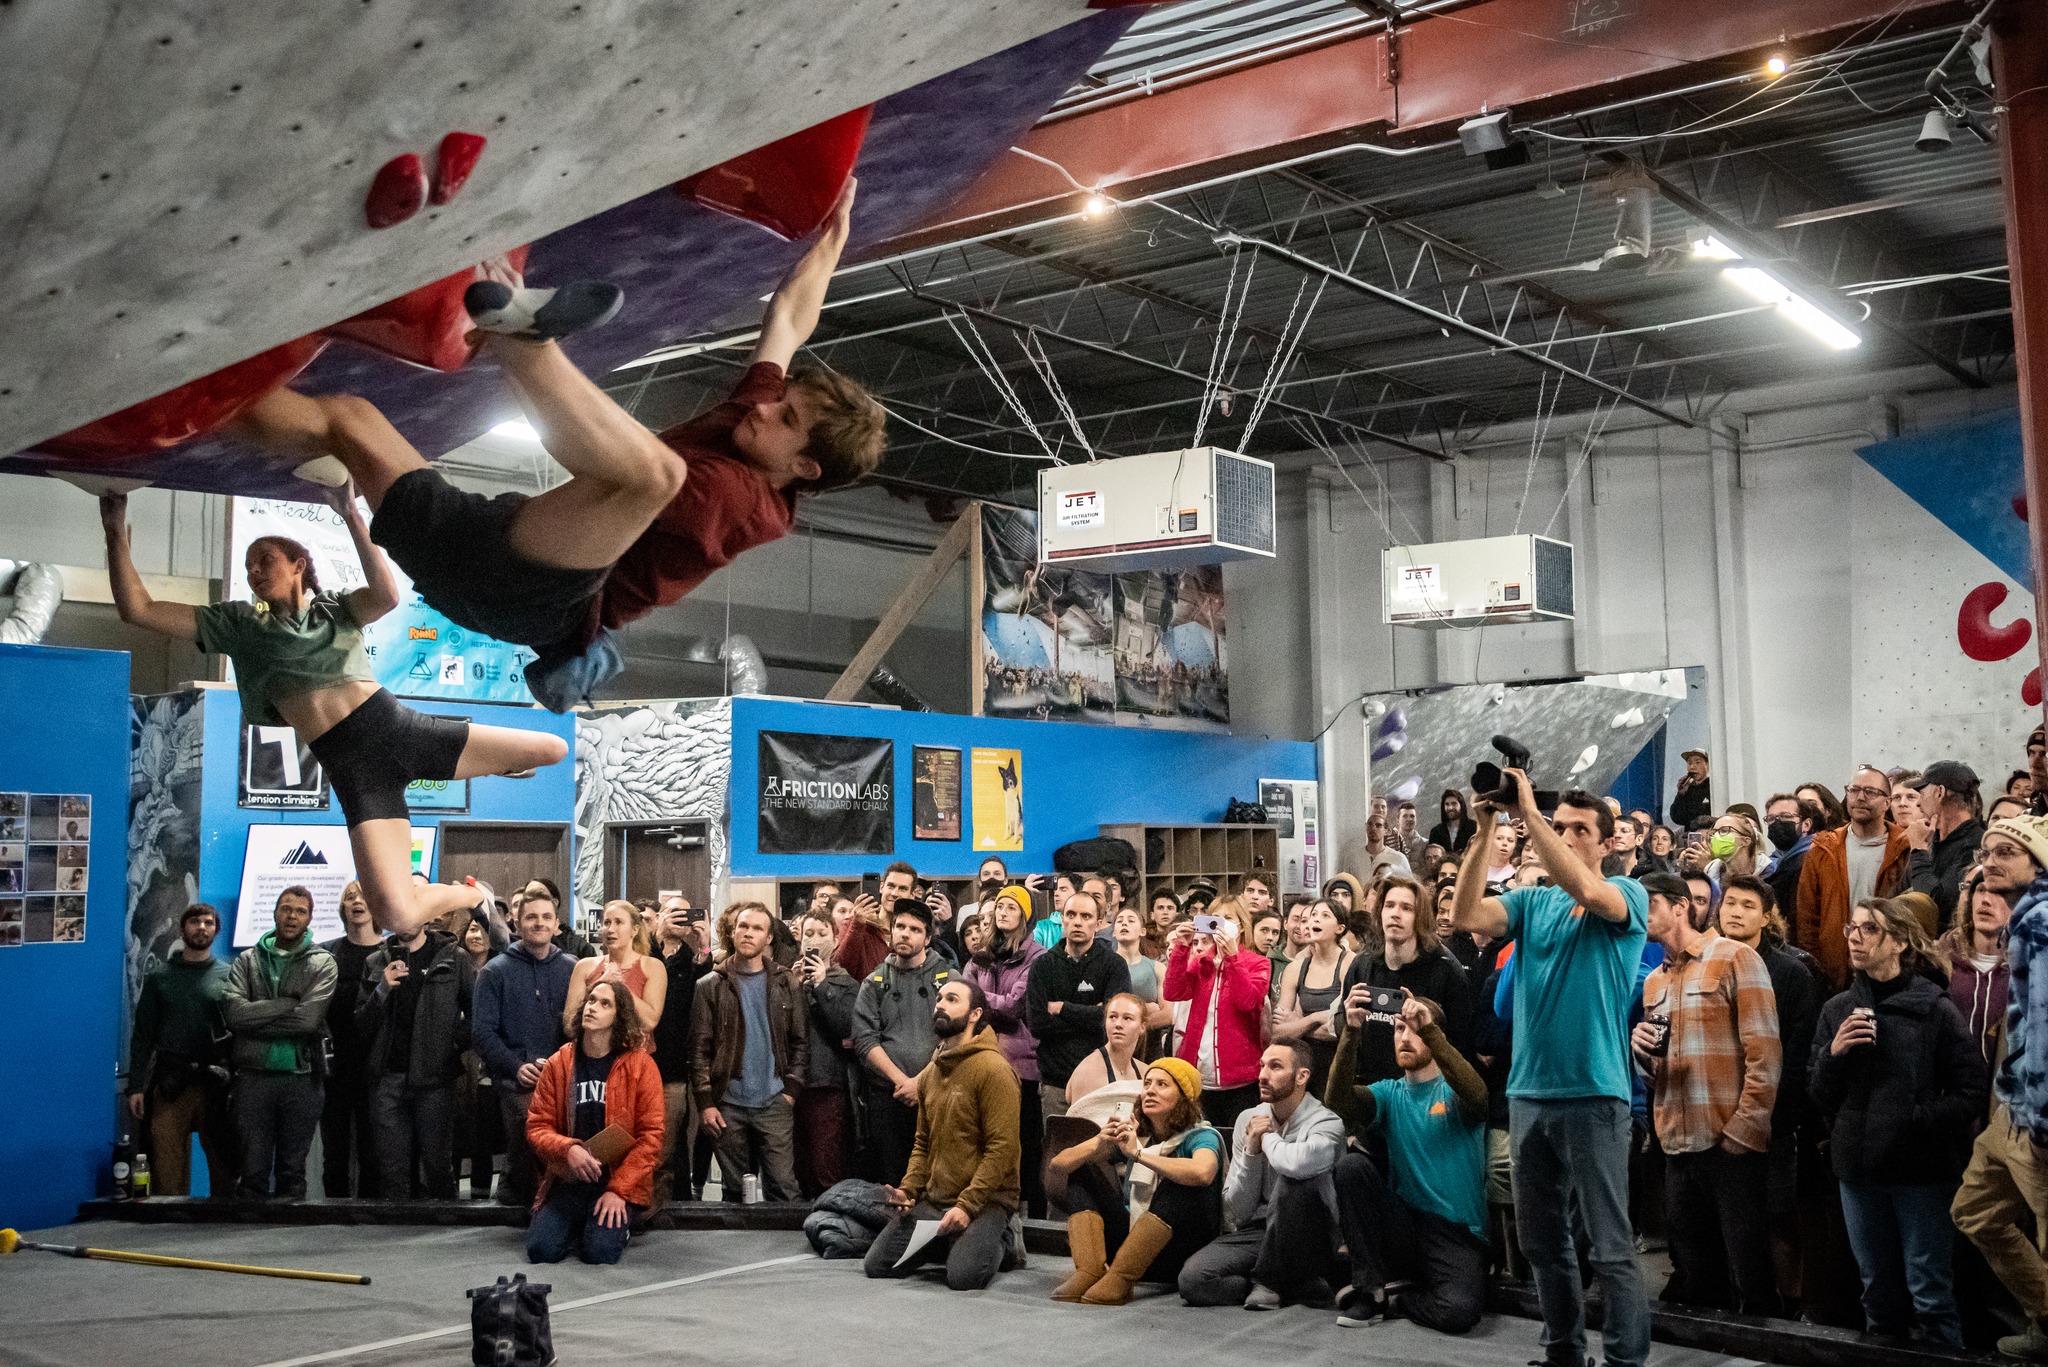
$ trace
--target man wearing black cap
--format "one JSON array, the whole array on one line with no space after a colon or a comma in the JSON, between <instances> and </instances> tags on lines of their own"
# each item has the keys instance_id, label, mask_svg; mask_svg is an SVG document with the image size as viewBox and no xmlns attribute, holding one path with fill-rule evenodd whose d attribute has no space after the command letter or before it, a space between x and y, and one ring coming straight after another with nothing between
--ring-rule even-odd
<instances>
[{"instance_id":1,"label":"man wearing black cap","mask_svg":"<svg viewBox=\"0 0 2048 1367\"><path fill-rule=\"evenodd\" d=\"M1962 882L1972 864L1986 828L1977 814L1979 779L1972 769L1958 760L1941 760L1927 766L1920 777L1908 784L1918 792L1920 817L1906 827L1910 849L1906 890L1929 894L1939 908L1941 924L1947 924L1952 917Z\"/></svg>"},{"instance_id":2,"label":"man wearing black cap","mask_svg":"<svg viewBox=\"0 0 2048 1367\"><path fill-rule=\"evenodd\" d=\"M1683 752L1682 757L1687 765L1687 774L1678 781L1669 811L1671 823L1681 831L1690 829L1693 822L1699 818L1713 815L1708 754L1704 750L1692 749Z\"/></svg>"}]
</instances>

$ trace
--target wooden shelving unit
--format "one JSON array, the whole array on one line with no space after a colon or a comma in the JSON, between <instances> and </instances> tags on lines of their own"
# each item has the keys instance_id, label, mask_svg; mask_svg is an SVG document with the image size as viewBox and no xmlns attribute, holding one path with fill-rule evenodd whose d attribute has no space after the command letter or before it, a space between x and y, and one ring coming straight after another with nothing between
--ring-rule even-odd
<instances>
[{"instance_id":1,"label":"wooden shelving unit","mask_svg":"<svg viewBox=\"0 0 2048 1367\"><path fill-rule=\"evenodd\" d=\"M1229 824L1161 825L1123 823L1100 825L1100 836L1128 841L1138 852L1140 882L1145 899L1161 887L1170 888L1177 896L1184 895L1197 877L1209 879L1224 896L1240 893L1245 878L1256 870L1272 878L1278 871L1277 829L1272 825Z\"/></svg>"}]
</instances>

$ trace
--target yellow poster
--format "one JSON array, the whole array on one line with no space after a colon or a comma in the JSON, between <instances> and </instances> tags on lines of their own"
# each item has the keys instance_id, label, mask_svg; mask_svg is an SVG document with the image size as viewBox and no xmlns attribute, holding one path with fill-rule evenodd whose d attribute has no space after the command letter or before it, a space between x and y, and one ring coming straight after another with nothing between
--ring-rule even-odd
<instances>
[{"instance_id":1,"label":"yellow poster","mask_svg":"<svg viewBox=\"0 0 2048 1367\"><path fill-rule=\"evenodd\" d=\"M972 751L972 786L973 848L978 851L1021 851L1024 847L1023 798L1021 752L1017 750L975 747Z\"/></svg>"}]
</instances>

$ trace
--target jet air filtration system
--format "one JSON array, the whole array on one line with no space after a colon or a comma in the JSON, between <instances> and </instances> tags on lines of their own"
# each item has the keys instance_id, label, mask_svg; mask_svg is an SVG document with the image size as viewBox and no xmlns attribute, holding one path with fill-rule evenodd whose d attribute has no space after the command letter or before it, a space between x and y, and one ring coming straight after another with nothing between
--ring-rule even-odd
<instances>
[{"instance_id":1,"label":"jet air filtration system","mask_svg":"<svg viewBox=\"0 0 2048 1367\"><path fill-rule=\"evenodd\" d=\"M1423 627L1466 627L1489 624L1518 624L1572 620L1574 614L1573 549L1570 544L1534 535L1524 534L1385 548L1382 554L1383 619L1387 624Z\"/></svg>"},{"instance_id":2,"label":"jet air filtration system","mask_svg":"<svg viewBox=\"0 0 2048 1367\"><path fill-rule=\"evenodd\" d=\"M1104 573L1183 569L1232 560L1275 556L1274 469L1271 463L1219 448L1204 447L1042 468L1038 478L1039 561Z\"/></svg>"}]
</instances>

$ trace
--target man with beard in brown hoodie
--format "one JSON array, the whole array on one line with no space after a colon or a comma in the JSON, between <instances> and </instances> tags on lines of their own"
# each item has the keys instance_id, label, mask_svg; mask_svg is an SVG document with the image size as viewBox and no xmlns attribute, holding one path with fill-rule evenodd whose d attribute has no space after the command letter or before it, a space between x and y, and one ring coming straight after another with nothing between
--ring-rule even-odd
<instances>
[{"instance_id":1,"label":"man with beard in brown hoodie","mask_svg":"<svg viewBox=\"0 0 2048 1367\"><path fill-rule=\"evenodd\" d=\"M1017 1252L1011 1223L1020 1203L1019 1083L992 1029L984 1025L987 1001L979 986L957 977L941 986L932 1018L939 1049L920 1076L915 1142L901 1186L889 1189L890 1203L899 1213L868 1250L863 1269L869 1278L904 1278L932 1259L945 1258L947 1286L955 1290L984 1290L1003 1267L1014 1265ZM919 1223L937 1220L938 1234L905 1258Z\"/></svg>"}]
</instances>

